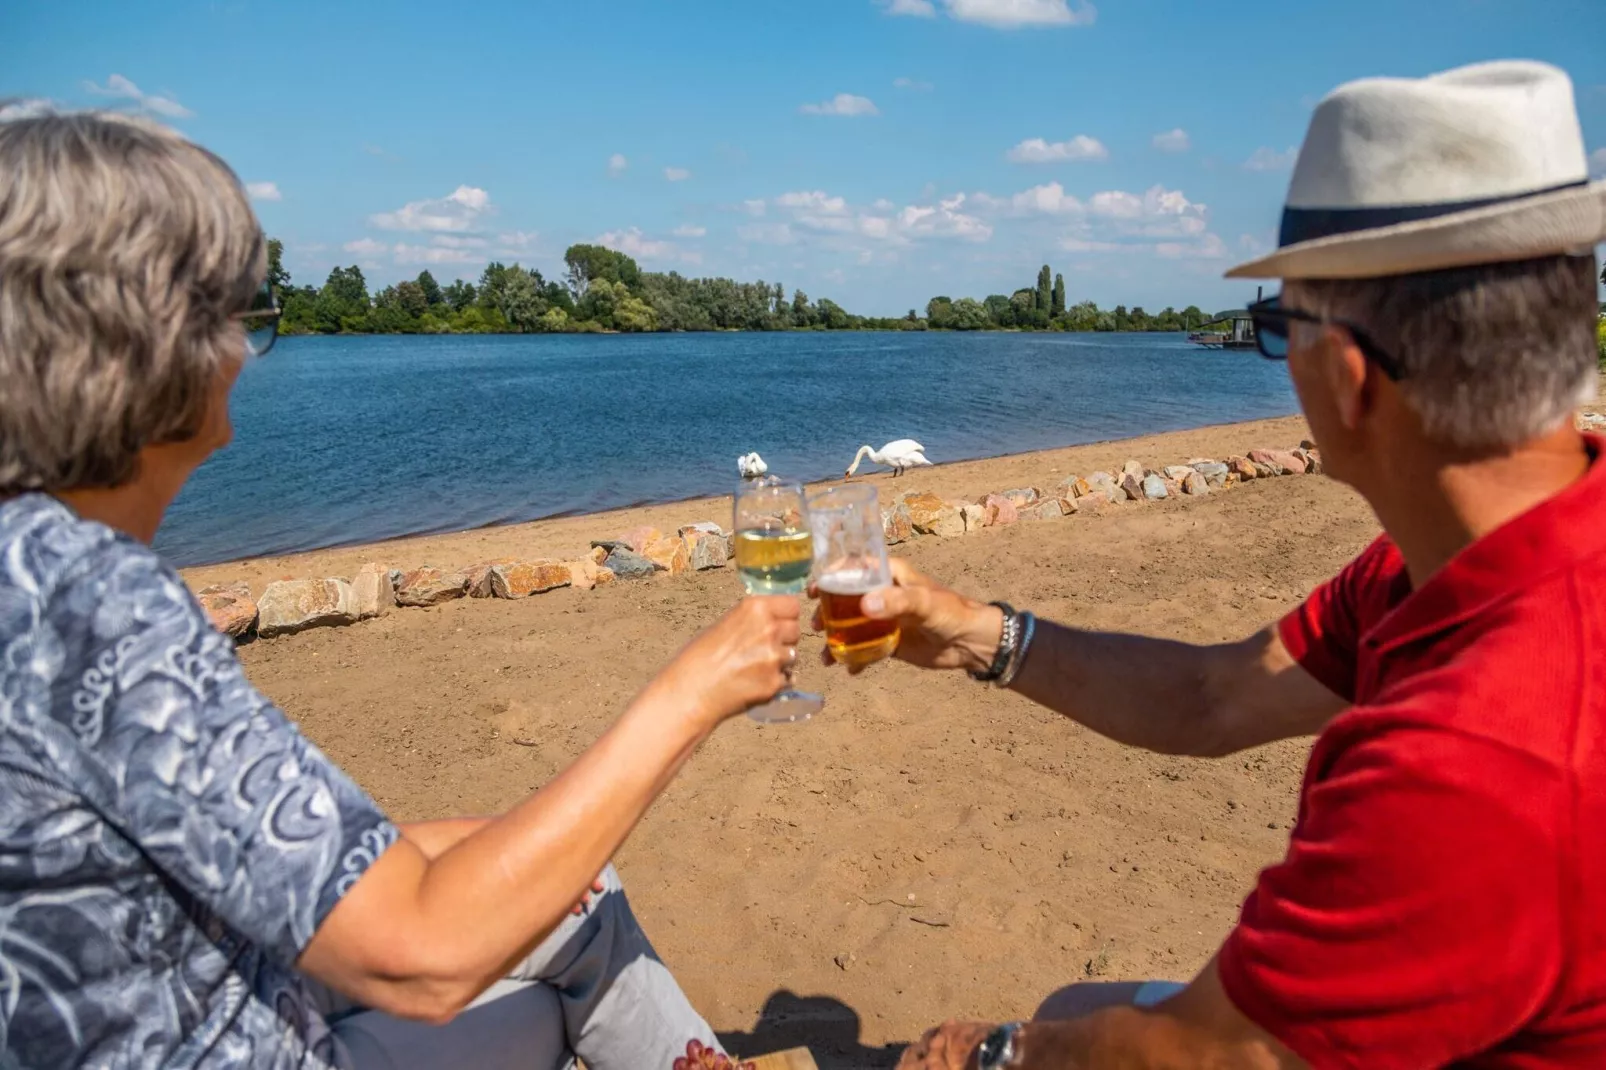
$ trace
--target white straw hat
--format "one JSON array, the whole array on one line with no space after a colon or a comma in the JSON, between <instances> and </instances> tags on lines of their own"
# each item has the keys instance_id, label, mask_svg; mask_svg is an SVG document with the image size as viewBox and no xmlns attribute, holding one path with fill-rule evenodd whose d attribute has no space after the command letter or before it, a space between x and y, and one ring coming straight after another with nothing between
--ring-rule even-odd
<instances>
[{"instance_id":1,"label":"white straw hat","mask_svg":"<svg viewBox=\"0 0 1606 1070\"><path fill-rule=\"evenodd\" d=\"M1559 68L1533 61L1499 61L1460 68L1421 79L1374 78L1347 83L1325 98L1314 111L1290 184L1277 252L1228 270L1227 277L1286 278L1368 278L1569 253L1587 254L1606 237L1606 182L1591 183L1570 78Z\"/></svg>"}]
</instances>

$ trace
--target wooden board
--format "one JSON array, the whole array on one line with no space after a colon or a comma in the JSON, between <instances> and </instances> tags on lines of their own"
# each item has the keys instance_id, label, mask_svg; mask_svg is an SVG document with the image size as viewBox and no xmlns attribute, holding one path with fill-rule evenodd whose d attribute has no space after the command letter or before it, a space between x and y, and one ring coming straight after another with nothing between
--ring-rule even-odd
<instances>
[{"instance_id":1,"label":"wooden board","mask_svg":"<svg viewBox=\"0 0 1606 1070\"><path fill-rule=\"evenodd\" d=\"M756 1070L819 1070L810 1052L805 1046L767 1055L750 1060Z\"/></svg>"}]
</instances>

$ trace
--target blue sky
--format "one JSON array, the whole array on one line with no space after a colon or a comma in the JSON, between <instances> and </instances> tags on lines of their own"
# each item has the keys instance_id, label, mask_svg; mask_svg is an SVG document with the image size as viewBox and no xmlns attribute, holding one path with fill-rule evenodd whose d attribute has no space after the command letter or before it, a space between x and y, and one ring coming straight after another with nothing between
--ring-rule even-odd
<instances>
[{"instance_id":1,"label":"blue sky","mask_svg":"<svg viewBox=\"0 0 1606 1070\"><path fill-rule=\"evenodd\" d=\"M379 284L431 269L439 279L474 277L489 258L557 271L568 243L599 240L631 252L648 268L782 282L870 314L899 314L937 294L984 296L1031 284L1041 262L1065 273L1069 298L1115 305L1224 307L1253 297L1252 288L1219 279L1223 269L1271 244L1293 156L1314 101L1340 81L1375 74L1413 75L1501 56L1547 59L1573 74L1587 143L1606 172L1606 4L1599 0L1352 0L1348 3L1176 0L679 0L448 5L409 3L40 3L0 0L0 95L148 110L223 155L256 191L258 211L297 281L320 283L332 265L357 263Z\"/></svg>"}]
</instances>

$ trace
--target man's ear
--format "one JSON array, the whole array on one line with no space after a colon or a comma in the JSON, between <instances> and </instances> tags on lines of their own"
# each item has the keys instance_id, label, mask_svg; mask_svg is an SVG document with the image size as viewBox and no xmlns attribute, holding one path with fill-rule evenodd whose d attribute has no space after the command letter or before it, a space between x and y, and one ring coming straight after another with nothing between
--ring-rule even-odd
<instances>
[{"instance_id":1,"label":"man's ear","mask_svg":"<svg viewBox=\"0 0 1606 1070\"><path fill-rule=\"evenodd\" d=\"M1322 326L1319 345L1322 367L1338 418L1345 430L1354 432L1372 406L1371 365L1347 329L1334 323Z\"/></svg>"}]
</instances>

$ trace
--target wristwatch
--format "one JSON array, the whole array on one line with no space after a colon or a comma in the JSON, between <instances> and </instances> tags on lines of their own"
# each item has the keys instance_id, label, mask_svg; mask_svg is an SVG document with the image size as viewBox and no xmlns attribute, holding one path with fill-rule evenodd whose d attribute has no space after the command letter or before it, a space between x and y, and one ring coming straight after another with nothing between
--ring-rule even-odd
<instances>
[{"instance_id":1,"label":"wristwatch","mask_svg":"<svg viewBox=\"0 0 1606 1070\"><path fill-rule=\"evenodd\" d=\"M983 1040L978 1049L978 1070L1006 1070L1017 1065L1018 1047L1017 1036L1022 1028L1022 1022L1011 1022L1001 1025Z\"/></svg>"}]
</instances>

